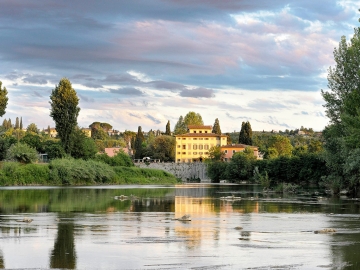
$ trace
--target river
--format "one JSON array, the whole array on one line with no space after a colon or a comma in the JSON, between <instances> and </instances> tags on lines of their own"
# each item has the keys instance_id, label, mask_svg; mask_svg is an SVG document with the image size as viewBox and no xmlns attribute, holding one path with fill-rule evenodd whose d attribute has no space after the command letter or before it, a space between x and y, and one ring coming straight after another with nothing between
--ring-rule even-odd
<instances>
[{"instance_id":1,"label":"river","mask_svg":"<svg viewBox=\"0 0 360 270\"><path fill-rule=\"evenodd\" d=\"M254 185L200 184L186 184L174 186L146 186L50 187L0 188L0 268L13 269L162 269L360 269L360 200L344 197L331 197L312 191L306 191L296 195L272 194L263 194L259 186ZM332 228L336 231L322 234L320 230ZM177 220L185 215L189 215L188 221Z\"/></svg>"}]
</instances>

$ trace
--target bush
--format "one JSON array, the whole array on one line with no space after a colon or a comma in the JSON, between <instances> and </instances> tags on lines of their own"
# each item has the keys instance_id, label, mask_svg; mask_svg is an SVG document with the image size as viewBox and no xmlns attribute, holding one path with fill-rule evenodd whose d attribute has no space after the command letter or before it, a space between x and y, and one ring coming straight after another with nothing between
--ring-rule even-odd
<instances>
[{"instance_id":1,"label":"bush","mask_svg":"<svg viewBox=\"0 0 360 270\"><path fill-rule=\"evenodd\" d=\"M50 180L56 182L63 184L79 185L80 184L109 183L113 181L115 177L115 173L113 169L108 165L101 162L96 161L92 160L84 161L86 160L77 160L70 158L65 159L56 159L50 162L49 166L50 170Z\"/></svg>"},{"instance_id":2,"label":"bush","mask_svg":"<svg viewBox=\"0 0 360 270\"><path fill-rule=\"evenodd\" d=\"M30 164L22 165L17 162L4 162L2 165L2 169L0 175L0 185L30 185L41 184L43 185L48 184L49 176L49 167L46 165Z\"/></svg>"},{"instance_id":3,"label":"bush","mask_svg":"<svg viewBox=\"0 0 360 270\"><path fill-rule=\"evenodd\" d=\"M122 166L129 167L134 166L132 160L129 155L122 151L119 151L115 156L111 157L109 157L106 153L104 154L99 154L95 156L95 160L98 161L105 163L111 166Z\"/></svg>"},{"instance_id":4,"label":"bush","mask_svg":"<svg viewBox=\"0 0 360 270\"><path fill-rule=\"evenodd\" d=\"M38 159L38 155L37 151L26 144L22 143L18 143L11 145L6 154L6 160L9 161L17 161L21 163L26 163L24 164L36 162Z\"/></svg>"}]
</instances>

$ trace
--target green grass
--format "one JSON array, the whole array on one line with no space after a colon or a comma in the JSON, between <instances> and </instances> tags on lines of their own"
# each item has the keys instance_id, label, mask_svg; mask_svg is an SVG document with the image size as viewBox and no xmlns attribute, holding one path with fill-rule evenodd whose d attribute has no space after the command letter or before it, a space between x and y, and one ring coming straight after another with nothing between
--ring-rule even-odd
<instances>
[{"instance_id":1,"label":"green grass","mask_svg":"<svg viewBox=\"0 0 360 270\"><path fill-rule=\"evenodd\" d=\"M149 169L144 169L135 167L111 166L102 162L91 160L70 159L56 159L47 164L22 164L15 162L2 162L0 172L0 186L44 185L90 185L113 184L175 184L179 181L171 174L161 170Z\"/></svg>"}]
</instances>

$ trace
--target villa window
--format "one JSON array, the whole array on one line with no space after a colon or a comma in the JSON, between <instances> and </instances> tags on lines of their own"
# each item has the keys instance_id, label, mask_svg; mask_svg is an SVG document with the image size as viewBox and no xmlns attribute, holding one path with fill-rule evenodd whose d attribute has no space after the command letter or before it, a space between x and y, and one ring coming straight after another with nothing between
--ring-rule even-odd
<instances>
[{"instance_id":1,"label":"villa window","mask_svg":"<svg viewBox=\"0 0 360 270\"><path fill-rule=\"evenodd\" d=\"M180 152L177 152L178 155L180 155Z\"/></svg>"},{"instance_id":2,"label":"villa window","mask_svg":"<svg viewBox=\"0 0 360 270\"><path fill-rule=\"evenodd\" d=\"M207 133L207 131L204 132Z\"/></svg>"},{"instance_id":3,"label":"villa window","mask_svg":"<svg viewBox=\"0 0 360 270\"><path fill-rule=\"evenodd\" d=\"M197 155L197 152L193 152L193 155Z\"/></svg>"},{"instance_id":4,"label":"villa window","mask_svg":"<svg viewBox=\"0 0 360 270\"><path fill-rule=\"evenodd\" d=\"M202 133L202 131L199 131L199 133Z\"/></svg>"},{"instance_id":5,"label":"villa window","mask_svg":"<svg viewBox=\"0 0 360 270\"><path fill-rule=\"evenodd\" d=\"M234 150L232 150L233 155L236 151Z\"/></svg>"},{"instance_id":6,"label":"villa window","mask_svg":"<svg viewBox=\"0 0 360 270\"><path fill-rule=\"evenodd\" d=\"M186 149L186 145L184 145L183 144L182 149Z\"/></svg>"},{"instance_id":7,"label":"villa window","mask_svg":"<svg viewBox=\"0 0 360 270\"><path fill-rule=\"evenodd\" d=\"M193 133L197 133L195 130Z\"/></svg>"},{"instance_id":8,"label":"villa window","mask_svg":"<svg viewBox=\"0 0 360 270\"><path fill-rule=\"evenodd\" d=\"M210 149L209 148L209 145L205 145L204 148L206 150Z\"/></svg>"},{"instance_id":9,"label":"villa window","mask_svg":"<svg viewBox=\"0 0 360 270\"><path fill-rule=\"evenodd\" d=\"M183 155L186 155L186 152L182 152Z\"/></svg>"},{"instance_id":10,"label":"villa window","mask_svg":"<svg viewBox=\"0 0 360 270\"><path fill-rule=\"evenodd\" d=\"M228 152L228 150L223 151L225 152L226 155Z\"/></svg>"},{"instance_id":11,"label":"villa window","mask_svg":"<svg viewBox=\"0 0 360 270\"><path fill-rule=\"evenodd\" d=\"M181 148L181 146L179 145L176 147Z\"/></svg>"},{"instance_id":12,"label":"villa window","mask_svg":"<svg viewBox=\"0 0 360 270\"><path fill-rule=\"evenodd\" d=\"M199 149L202 150L203 149L203 145L199 145Z\"/></svg>"},{"instance_id":13,"label":"villa window","mask_svg":"<svg viewBox=\"0 0 360 270\"><path fill-rule=\"evenodd\" d=\"M193 145L193 149L196 150L197 150L197 145Z\"/></svg>"}]
</instances>

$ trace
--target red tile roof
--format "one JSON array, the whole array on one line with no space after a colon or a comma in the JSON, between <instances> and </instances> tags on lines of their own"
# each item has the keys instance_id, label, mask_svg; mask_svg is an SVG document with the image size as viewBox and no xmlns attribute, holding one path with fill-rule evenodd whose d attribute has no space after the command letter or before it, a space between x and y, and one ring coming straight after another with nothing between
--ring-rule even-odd
<instances>
[{"instance_id":1,"label":"red tile roof","mask_svg":"<svg viewBox=\"0 0 360 270\"><path fill-rule=\"evenodd\" d=\"M210 125L188 125L188 129L212 129L212 126Z\"/></svg>"}]
</instances>

